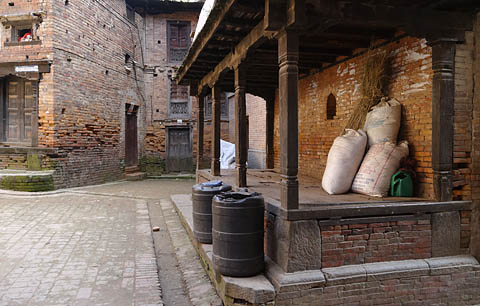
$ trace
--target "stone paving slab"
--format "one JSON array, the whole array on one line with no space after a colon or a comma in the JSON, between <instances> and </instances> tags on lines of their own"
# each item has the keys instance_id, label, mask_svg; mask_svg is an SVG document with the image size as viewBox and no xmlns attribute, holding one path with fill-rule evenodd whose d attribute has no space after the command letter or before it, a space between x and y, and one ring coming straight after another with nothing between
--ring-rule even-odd
<instances>
[{"instance_id":1,"label":"stone paving slab","mask_svg":"<svg viewBox=\"0 0 480 306\"><path fill-rule=\"evenodd\" d=\"M0 281L0 305L119 305L163 305L161 297L147 205L146 200L83 194L64 193L55 195L37 197L5 196L0 197Z\"/></svg>"}]
</instances>

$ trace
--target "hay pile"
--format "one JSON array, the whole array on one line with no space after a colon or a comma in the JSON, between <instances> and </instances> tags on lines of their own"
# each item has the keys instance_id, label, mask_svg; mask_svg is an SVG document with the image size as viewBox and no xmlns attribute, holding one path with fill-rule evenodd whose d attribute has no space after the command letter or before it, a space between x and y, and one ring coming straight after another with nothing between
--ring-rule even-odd
<instances>
[{"instance_id":1,"label":"hay pile","mask_svg":"<svg viewBox=\"0 0 480 306\"><path fill-rule=\"evenodd\" d=\"M350 129L357 130L363 128L368 111L374 106L378 104L384 96L384 89L387 82L387 53L378 53L376 54L367 56L367 61L364 68L364 72L360 86L361 95L362 95L361 99L355 108L344 129Z\"/></svg>"}]
</instances>

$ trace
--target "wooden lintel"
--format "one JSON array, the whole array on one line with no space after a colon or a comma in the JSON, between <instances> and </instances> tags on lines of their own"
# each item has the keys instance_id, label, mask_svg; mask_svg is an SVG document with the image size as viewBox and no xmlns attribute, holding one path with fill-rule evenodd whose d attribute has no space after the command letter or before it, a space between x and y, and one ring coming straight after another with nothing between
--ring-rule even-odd
<instances>
[{"instance_id":1,"label":"wooden lintel","mask_svg":"<svg viewBox=\"0 0 480 306\"><path fill-rule=\"evenodd\" d=\"M266 36L266 32L264 29L264 24L263 19L252 31L239 42L232 52L225 56L221 62L209 73L199 82L199 91L205 86L211 86L217 82L220 77L220 74L225 72L227 70L232 70L241 63L246 56L249 49L259 44L260 41Z\"/></svg>"}]
</instances>

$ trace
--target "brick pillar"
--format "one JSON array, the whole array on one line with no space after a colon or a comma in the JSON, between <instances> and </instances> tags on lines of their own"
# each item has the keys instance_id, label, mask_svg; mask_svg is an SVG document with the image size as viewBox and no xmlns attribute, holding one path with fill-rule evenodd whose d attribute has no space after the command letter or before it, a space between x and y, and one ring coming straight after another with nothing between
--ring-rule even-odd
<instances>
[{"instance_id":1,"label":"brick pillar","mask_svg":"<svg viewBox=\"0 0 480 306\"><path fill-rule=\"evenodd\" d=\"M275 91L271 91L273 92L266 97L266 169L274 169L274 117L275 95Z\"/></svg>"},{"instance_id":2,"label":"brick pillar","mask_svg":"<svg viewBox=\"0 0 480 306\"><path fill-rule=\"evenodd\" d=\"M278 40L279 80L280 140L280 146L281 198L281 204L283 209L297 209L299 205L298 175L298 73L299 41L298 34L294 31L287 30L280 33Z\"/></svg>"},{"instance_id":3,"label":"brick pillar","mask_svg":"<svg viewBox=\"0 0 480 306\"><path fill-rule=\"evenodd\" d=\"M216 85L212 87L212 124L213 132L211 156L211 171L212 175L216 176L220 176L220 151L221 117L221 89Z\"/></svg>"},{"instance_id":4,"label":"brick pillar","mask_svg":"<svg viewBox=\"0 0 480 306\"><path fill-rule=\"evenodd\" d=\"M236 183L238 187L247 187L247 173L246 164L248 152L247 137L247 127L246 104L246 68L244 64L240 64L234 71L235 79L235 128L236 150Z\"/></svg>"},{"instance_id":5,"label":"brick pillar","mask_svg":"<svg viewBox=\"0 0 480 306\"><path fill-rule=\"evenodd\" d=\"M435 197L439 201L451 201L453 187L452 183L454 127L453 128L454 100L454 77L455 57L456 43L452 40L436 40L430 43L433 51L432 58L432 67L434 72L433 79L432 120L432 152L433 180Z\"/></svg>"},{"instance_id":6,"label":"brick pillar","mask_svg":"<svg viewBox=\"0 0 480 306\"><path fill-rule=\"evenodd\" d=\"M202 95L198 96L197 121L197 159L196 157L197 163L197 170L201 169L203 158L203 152L204 152L203 148L204 144L204 97L205 96Z\"/></svg>"}]
</instances>

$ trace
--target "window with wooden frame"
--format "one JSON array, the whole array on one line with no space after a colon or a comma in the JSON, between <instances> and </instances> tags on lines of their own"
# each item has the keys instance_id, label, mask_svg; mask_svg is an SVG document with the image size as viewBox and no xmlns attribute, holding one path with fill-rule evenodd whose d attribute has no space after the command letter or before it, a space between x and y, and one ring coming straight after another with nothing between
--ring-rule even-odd
<instances>
[{"instance_id":1,"label":"window with wooden frame","mask_svg":"<svg viewBox=\"0 0 480 306\"><path fill-rule=\"evenodd\" d=\"M0 133L2 143L31 146L36 144L36 133L37 117L36 113L37 105L38 85L37 81L23 79L16 77L11 77L0 80L0 84L2 89L0 108L0 119L1 117Z\"/></svg>"},{"instance_id":2,"label":"window with wooden frame","mask_svg":"<svg viewBox=\"0 0 480 306\"><path fill-rule=\"evenodd\" d=\"M190 22L180 21L168 21L167 24L168 51L168 61L171 63L177 63L182 62L188 51L190 44Z\"/></svg>"},{"instance_id":3,"label":"window with wooden frame","mask_svg":"<svg viewBox=\"0 0 480 306\"><path fill-rule=\"evenodd\" d=\"M221 118L225 120L229 120L229 111L227 93L223 92L220 96L221 96L221 103L220 107L221 111ZM207 95L209 96L205 96L205 103L204 101L205 109L205 117L209 119L211 118L212 114L212 100L211 95Z\"/></svg>"},{"instance_id":4,"label":"window with wooden frame","mask_svg":"<svg viewBox=\"0 0 480 306\"><path fill-rule=\"evenodd\" d=\"M172 118L185 119L190 118L191 114L191 109L189 91L189 87L187 86L178 85L175 80L170 80L169 101L169 117Z\"/></svg>"}]
</instances>

